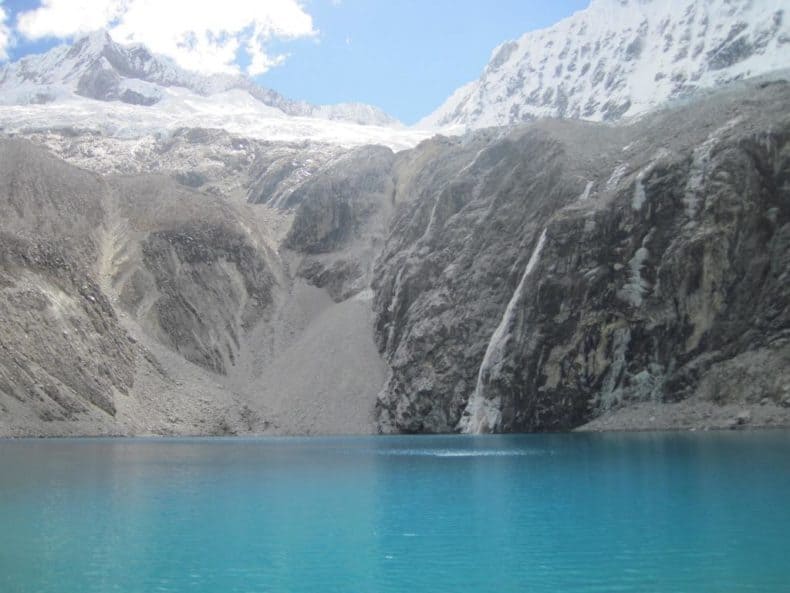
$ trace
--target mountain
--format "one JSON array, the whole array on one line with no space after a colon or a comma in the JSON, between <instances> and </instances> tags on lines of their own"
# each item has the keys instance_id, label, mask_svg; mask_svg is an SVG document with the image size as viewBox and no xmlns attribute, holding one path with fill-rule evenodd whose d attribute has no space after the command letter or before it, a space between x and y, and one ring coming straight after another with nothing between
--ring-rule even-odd
<instances>
[{"instance_id":1,"label":"mountain","mask_svg":"<svg viewBox=\"0 0 790 593\"><path fill-rule=\"evenodd\" d=\"M790 426L790 83L780 75L752 77L781 65L787 46L782 8L764 2L599 1L555 28L501 49L476 91L446 122L452 132L493 123L512 124L441 136L387 125L364 125L366 106L349 121L327 119L328 111L289 101L242 78L197 76L139 47L118 46L102 33L7 66L0 76L0 435L421 433ZM517 78L509 99L492 99L497 76L538 62L524 55L545 48L545 73L559 72L540 114L566 117L534 119L519 107L527 77ZM570 75L581 90L558 103L557 90ZM597 107L588 115L575 112L584 93L594 94ZM685 83L672 88L673 68L686 69ZM592 83L601 63L601 88Z\"/></svg>"},{"instance_id":2,"label":"mountain","mask_svg":"<svg viewBox=\"0 0 790 593\"><path fill-rule=\"evenodd\" d=\"M658 425L701 427L715 425L724 405L790 402L790 250L789 174L790 170L790 85L786 82L739 83L698 100L616 124L549 119L515 127L480 130L465 140L431 140L409 153L419 170L409 172L420 186L397 185L403 193L418 195L394 219L374 276L377 341L391 369L377 407L380 429L395 432L519 432L568 430L598 417L601 426L648 428ZM606 424L608 415L632 418L629 424ZM419 153L436 155L424 161Z\"/></svg>"},{"instance_id":3,"label":"mountain","mask_svg":"<svg viewBox=\"0 0 790 593\"><path fill-rule=\"evenodd\" d=\"M182 69L167 57L153 54L141 45L125 46L114 42L106 32L99 31L75 41L73 45L59 46L42 55L30 55L0 68L0 128L7 132L65 127L89 128L110 136L139 137L185 127L214 127L251 137L290 141L307 140L351 146L380 143L396 148L411 147L428 135L404 129L399 122L375 107L357 103L317 105L287 99L275 91L261 87L244 76L220 75L206 76Z\"/></svg>"},{"instance_id":4,"label":"mountain","mask_svg":"<svg viewBox=\"0 0 790 593\"><path fill-rule=\"evenodd\" d=\"M320 106L289 100L273 90L261 87L244 76L222 75L206 76L184 70L167 57L153 54L140 44L124 46L114 42L106 31L98 31L76 40L72 46L59 46L42 55L28 56L0 70L0 96L5 104L42 103L54 101L70 94L103 101L118 101L135 105L154 105L162 101L167 87L182 87L202 96L209 96L233 90L240 90L248 93L255 99L288 115L347 121L364 125L394 126L400 123L375 107L354 103Z\"/></svg>"},{"instance_id":5,"label":"mountain","mask_svg":"<svg viewBox=\"0 0 790 593\"><path fill-rule=\"evenodd\" d=\"M682 99L702 89L714 88L738 80L790 67L790 15L784 2L773 0L592 0L589 7L547 29L528 33L495 49L489 62L479 79L460 88L441 106L418 125L425 127L449 127L474 128L509 125L540 117L554 117L608 121L642 114L670 100Z\"/></svg>"},{"instance_id":6,"label":"mountain","mask_svg":"<svg viewBox=\"0 0 790 593\"><path fill-rule=\"evenodd\" d=\"M447 432L509 432L601 428L691 428L790 425L790 118L790 84L751 81L615 126L570 120L547 120L453 137L439 136L398 154L384 147L326 148L243 139L215 130L186 130L148 142L76 132L66 139L53 132L0 140L0 435Z\"/></svg>"},{"instance_id":7,"label":"mountain","mask_svg":"<svg viewBox=\"0 0 790 593\"><path fill-rule=\"evenodd\" d=\"M290 215L261 204L241 204L225 193L195 190L161 173L100 175L69 165L27 140L0 138L0 434L226 434L236 432L314 433L375 431L372 409L383 378L383 365L375 350L369 300L357 299L335 304L327 293L294 275L299 254L279 252ZM193 135L189 144L219 144L222 138ZM380 146L376 150L392 157L391 151Z\"/></svg>"}]
</instances>

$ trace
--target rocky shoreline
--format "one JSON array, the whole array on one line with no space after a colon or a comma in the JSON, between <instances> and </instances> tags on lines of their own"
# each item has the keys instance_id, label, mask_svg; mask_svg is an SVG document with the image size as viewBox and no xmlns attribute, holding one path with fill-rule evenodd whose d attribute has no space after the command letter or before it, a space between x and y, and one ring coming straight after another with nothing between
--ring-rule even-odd
<instances>
[{"instance_id":1,"label":"rocky shoreline","mask_svg":"<svg viewBox=\"0 0 790 593\"><path fill-rule=\"evenodd\" d=\"M674 431L745 430L778 429L790 429L790 405L778 405L772 402L754 405L730 404L724 406L702 401L683 401L669 404L642 403L609 412L573 430L583 432Z\"/></svg>"}]
</instances>

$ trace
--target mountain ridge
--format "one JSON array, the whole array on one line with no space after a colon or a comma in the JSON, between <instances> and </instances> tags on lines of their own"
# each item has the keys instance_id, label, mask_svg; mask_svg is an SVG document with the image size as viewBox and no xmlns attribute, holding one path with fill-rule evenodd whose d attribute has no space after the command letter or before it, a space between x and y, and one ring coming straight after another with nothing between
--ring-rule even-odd
<instances>
[{"instance_id":1,"label":"mountain ridge","mask_svg":"<svg viewBox=\"0 0 790 593\"><path fill-rule=\"evenodd\" d=\"M76 40L72 45L60 45L43 54L26 56L0 68L0 103L9 104L53 102L69 92L88 98L149 106L158 103L164 97L160 87L184 87L204 97L232 90L242 90L265 105L280 110L286 115L346 121L363 125L377 125L398 126L402 124L376 107L359 103L343 103L331 105L314 105L307 102L290 100L274 90L260 86L245 76L222 74L207 76L185 70L168 57L152 53L142 44L123 45L115 42L106 30L97 30Z\"/></svg>"},{"instance_id":2,"label":"mountain ridge","mask_svg":"<svg viewBox=\"0 0 790 593\"><path fill-rule=\"evenodd\" d=\"M540 117L553 117L608 121L645 113L671 100L688 96L699 91L784 68L790 63L790 25L781 2L757 0L745 3L728 0L593 0L587 8L548 28L523 34L518 40L505 42L494 49L488 64L479 78L457 89L439 108L417 125L429 128L459 127L465 129L509 125Z\"/></svg>"},{"instance_id":3,"label":"mountain ridge","mask_svg":"<svg viewBox=\"0 0 790 593\"><path fill-rule=\"evenodd\" d=\"M571 430L592 421L608 429L712 428L790 425L790 215L787 180L790 174L790 83L750 83L618 125L548 119L509 129L481 130L461 137L436 137L407 152L371 147L321 154L308 147L251 142L206 130L190 130L139 153L132 142L111 141L115 156L109 163L91 156L102 147L91 138L74 139L54 151L47 138L30 138L72 161L72 165L18 137L0 141L0 435L421 433ZM125 158L141 169L128 171Z\"/></svg>"},{"instance_id":4,"label":"mountain ridge","mask_svg":"<svg viewBox=\"0 0 790 593\"><path fill-rule=\"evenodd\" d=\"M153 54L142 45L122 45L115 43L104 30L80 38L72 45L60 45L43 54L28 56L0 68L0 132L11 134L47 133L53 130L89 131L107 137L129 139L159 138L169 136L184 128L219 129L235 135L278 142L308 142L349 148L369 144L379 144L397 150L413 147L429 135L426 131L409 129L375 107L362 104L313 105L302 101L294 101L245 77L222 74L207 76L185 70L166 57Z\"/></svg>"},{"instance_id":5,"label":"mountain ridge","mask_svg":"<svg viewBox=\"0 0 790 593\"><path fill-rule=\"evenodd\" d=\"M62 91L49 102L0 106L0 436L102 434L274 434L508 432L595 429L727 428L790 425L790 81L753 77L748 63L761 53L724 51L744 75L736 80L665 99L642 114L616 113L612 123L583 121L547 102L545 119L444 135L291 114L257 99L232 77L194 77L167 61L156 61L140 46L114 47L101 34L0 72L0 89ZM628 100L628 72L617 60L603 70L601 101ZM632 27L650 1L596 0L593 10L618 10ZM487 75L507 73L522 49L518 43L498 46ZM731 37L732 17L718 28L727 41L698 54L714 57L758 29L743 27ZM705 7L762 7L770 26L772 3L710 0ZM467 122L472 129L497 113L494 101ZM631 36L612 38L610 56L631 47ZM454 94L460 102L480 84L471 83ZM769 50L781 41L778 32L766 41ZM623 29L613 20L597 32Z\"/></svg>"}]
</instances>

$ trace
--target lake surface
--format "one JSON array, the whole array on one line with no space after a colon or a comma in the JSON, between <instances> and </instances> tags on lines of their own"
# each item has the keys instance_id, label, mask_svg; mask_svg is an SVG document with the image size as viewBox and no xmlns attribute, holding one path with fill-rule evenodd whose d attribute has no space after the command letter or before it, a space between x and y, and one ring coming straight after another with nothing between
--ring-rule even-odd
<instances>
[{"instance_id":1,"label":"lake surface","mask_svg":"<svg viewBox=\"0 0 790 593\"><path fill-rule=\"evenodd\" d=\"M114 439L0 441L0 589L3 593L306 592L607 592L786 592L790 590L790 432L696 434L591 434L469 437L402 437L297 439Z\"/></svg>"}]
</instances>

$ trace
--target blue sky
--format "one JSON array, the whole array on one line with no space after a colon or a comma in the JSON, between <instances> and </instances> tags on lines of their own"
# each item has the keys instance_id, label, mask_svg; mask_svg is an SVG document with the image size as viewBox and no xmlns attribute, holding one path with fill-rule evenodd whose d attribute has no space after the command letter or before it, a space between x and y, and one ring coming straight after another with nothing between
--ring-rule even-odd
<instances>
[{"instance_id":1,"label":"blue sky","mask_svg":"<svg viewBox=\"0 0 790 593\"><path fill-rule=\"evenodd\" d=\"M218 21L217 14L258 10L258 14L241 14L224 28L239 27L240 41L252 25L242 30L246 19L260 24L260 46L249 45L256 57L257 70L267 70L254 78L261 84L274 89L291 98L318 103L357 101L376 105L410 125L433 110L459 86L478 77L495 46L528 31L546 27L587 6L590 0L556 0L549 3L525 0L399 0L395 1L357 0L280 0L238 1L219 0L213 8L227 7L222 13L206 11L205 20ZM96 28L97 18L69 21L75 14L68 6L80 0L46 0L52 11L59 7L66 12L49 14L34 13L38 21L28 20L24 27L17 27L17 16L41 7L42 0L4 0L3 5L14 42L6 51L12 60L57 44L53 34L68 38L78 34L78 28ZM251 64L245 40L234 55L242 70ZM134 30L132 24L125 29L129 40L146 41L147 30ZM90 0L96 3L94 14L104 9L111 12L117 0ZM200 65L220 55L212 45L210 52L195 57ZM161 30L169 20L164 14L159 20L143 13L143 23L158 22ZM268 2L273 10L263 15L260 6ZM107 26L119 22L116 14ZM44 22L48 15L56 24ZM202 26L196 16L194 28ZM162 0L161 6L174 0ZM150 38L157 43L162 37Z\"/></svg>"}]
</instances>

